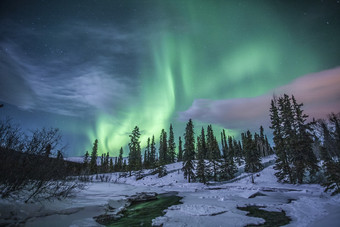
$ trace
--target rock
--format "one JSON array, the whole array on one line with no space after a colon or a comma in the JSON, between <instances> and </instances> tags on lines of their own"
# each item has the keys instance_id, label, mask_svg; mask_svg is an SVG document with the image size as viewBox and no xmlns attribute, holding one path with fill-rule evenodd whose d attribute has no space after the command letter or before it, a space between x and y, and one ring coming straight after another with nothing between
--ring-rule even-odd
<instances>
[{"instance_id":1,"label":"rock","mask_svg":"<svg viewBox=\"0 0 340 227\"><path fill-rule=\"evenodd\" d=\"M94 217L95 221L102 225L105 225L112 224L112 222L118 220L124 216L121 214L103 214L105 215L101 215Z\"/></svg>"},{"instance_id":2,"label":"rock","mask_svg":"<svg viewBox=\"0 0 340 227\"><path fill-rule=\"evenodd\" d=\"M128 196L128 201L130 201L132 203L148 201L152 200L156 200L158 194L154 192L143 192L139 193L135 194L137 195L133 195L129 197Z\"/></svg>"},{"instance_id":3,"label":"rock","mask_svg":"<svg viewBox=\"0 0 340 227\"><path fill-rule=\"evenodd\" d=\"M253 194L248 197L249 198L254 198L258 196L267 196L267 195L260 192L257 192Z\"/></svg>"},{"instance_id":4,"label":"rock","mask_svg":"<svg viewBox=\"0 0 340 227\"><path fill-rule=\"evenodd\" d=\"M120 208L124 208L127 207L131 205L131 202L126 199L121 199L119 200L109 200L108 204L108 208L110 211L115 210L115 211L120 210L122 209Z\"/></svg>"}]
</instances>

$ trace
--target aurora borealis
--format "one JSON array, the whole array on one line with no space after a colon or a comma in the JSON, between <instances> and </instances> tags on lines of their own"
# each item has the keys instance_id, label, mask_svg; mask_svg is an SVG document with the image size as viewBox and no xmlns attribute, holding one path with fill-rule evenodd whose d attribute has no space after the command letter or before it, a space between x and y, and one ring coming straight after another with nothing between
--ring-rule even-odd
<instances>
[{"instance_id":1,"label":"aurora borealis","mask_svg":"<svg viewBox=\"0 0 340 227\"><path fill-rule=\"evenodd\" d=\"M158 138L162 128L168 130L170 123L174 124L176 137L182 135L186 120L192 118L197 128L213 123L217 134L221 128L226 128L228 133L235 135L246 129L257 130L261 124L267 127L269 102L272 93L298 93L299 102L305 102L311 116L324 117L325 113L317 104L327 105L327 111L340 111L340 92L335 88L340 86L340 5L339 1L255 1L247 0L243 1L163 0L137 1L127 0L104 1L87 0L83 1L32 1L28 4L17 1L1 1L0 6L0 58L0 100L8 107L0 109L0 114L9 115L23 123L25 127L37 127L48 126L59 127L64 133L69 146L69 155L81 155L90 148L94 140L98 138L100 153L109 151L111 155L116 155L121 146L125 147L129 139L128 135L137 124L141 130L143 143L153 134ZM319 95L312 100L307 98L317 90ZM314 80L323 81L322 85L313 83Z\"/></svg>"}]
</instances>

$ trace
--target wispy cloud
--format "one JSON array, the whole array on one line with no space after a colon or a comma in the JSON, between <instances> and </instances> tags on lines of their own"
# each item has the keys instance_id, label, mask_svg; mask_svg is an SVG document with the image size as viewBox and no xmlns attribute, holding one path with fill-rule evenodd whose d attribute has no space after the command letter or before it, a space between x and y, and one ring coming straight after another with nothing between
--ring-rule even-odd
<instances>
[{"instance_id":1,"label":"wispy cloud","mask_svg":"<svg viewBox=\"0 0 340 227\"><path fill-rule=\"evenodd\" d=\"M340 67L336 68L306 75L296 79L291 83L277 88L268 93L261 96L249 98L241 98L221 100L213 100L201 99L195 100L190 108L183 112L179 113L179 119L184 121L190 118L203 122L217 124L229 129L257 129L260 125L269 126L269 115L270 101L274 95L280 96L285 93L290 95L293 94L296 98L298 102L303 102L305 112L311 116L309 117L324 118L331 112L340 112Z\"/></svg>"},{"instance_id":2,"label":"wispy cloud","mask_svg":"<svg viewBox=\"0 0 340 227\"><path fill-rule=\"evenodd\" d=\"M66 25L55 29L56 38L49 44L51 37L43 39L42 32L37 31L33 32L13 24L13 28L18 29L22 32L22 38L13 42L8 38L0 42L1 57L0 62L1 81L0 86L0 100L17 106L23 109L30 110L36 109L63 115L76 116L105 110L113 114L117 107L127 101L133 92L135 85L135 77L132 65L134 61L132 54L138 52L139 46L134 46L132 40L135 36L126 31L122 31L113 27L104 28L82 24L75 26ZM41 43L41 49L31 55L27 54L27 48L24 44L26 39ZM14 36L15 31L7 30L8 37Z\"/></svg>"}]
</instances>

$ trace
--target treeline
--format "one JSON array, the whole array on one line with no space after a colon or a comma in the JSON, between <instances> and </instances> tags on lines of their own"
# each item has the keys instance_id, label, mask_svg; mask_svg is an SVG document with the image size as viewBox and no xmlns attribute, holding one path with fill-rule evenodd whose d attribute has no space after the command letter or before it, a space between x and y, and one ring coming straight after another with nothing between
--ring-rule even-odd
<instances>
[{"instance_id":1,"label":"treeline","mask_svg":"<svg viewBox=\"0 0 340 227\"><path fill-rule=\"evenodd\" d=\"M259 132L252 133L248 130L240 135L241 139L237 140L233 137L227 136L224 129L220 134L220 145L211 125L201 129L199 135L195 135L192 119L188 121L183 137L179 137L176 146L172 125L170 125L168 134L164 129L160 133L158 146L156 149L155 137L148 138L146 149L142 152L140 144L140 132L137 125L130 135L128 162L123 158L123 149L121 148L119 157L115 159L114 163L108 161L109 154L104 155L100 166L96 166L97 154L97 139L94 144L90 162L84 160L88 173L123 171L138 171L142 169L153 169L160 177L167 174L165 165L183 161L183 173L188 182L200 182L205 183L211 180L219 181L232 179L237 171L236 164L240 165L245 164L245 172L256 173L262 169L261 158L275 153L277 157L275 163L276 176L279 182L284 182L294 184L317 182L322 184L334 194L340 192L340 166L339 162L340 152L340 114L330 114L327 120L320 119L307 122L308 116L302 111L303 104L296 101L295 97L284 94L282 97L274 97L271 102L270 112L271 128L273 132L274 149L271 147L261 125Z\"/></svg>"},{"instance_id":2,"label":"treeline","mask_svg":"<svg viewBox=\"0 0 340 227\"><path fill-rule=\"evenodd\" d=\"M251 173L259 172L262 168L261 161L261 157L267 156L274 153L264 133L263 127L261 125L259 133L252 134L249 130L241 135L241 140L237 140L231 136L227 136L224 129L220 134L220 139L221 143L219 144L211 125L208 125L206 129L202 127L200 134L195 139L193 122L189 119L183 138L183 142L181 135L178 139L178 146L176 145L173 130L172 123L170 125L168 134L163 128L160 134L158 147L156 147L155 136L148 138L146 147L143 153L140 144L140 131L137 125L130 135L128 162L123 157L123 148L120 149L119 157L115 157L114 161L109 157L109 153L101 155L100 164L97 163L98 157L98 139L94 142L91 154L85 152L83 165L84 169L83 174L92 174L112 172L123 172L127 171L131 174L132 171L138 171L144 169L155 169L154 173L158 173L159 177L165 176L167 172L165 165L177 162L183 162L183 172L185 177L189 182L196 181L204 183L210 180L218 181L227 180L234 178L237 168L236 164L241 165L245 163L245 171ZM178 148L178 152L176 154L176 148Z\"/></svg>"}]
</instances>

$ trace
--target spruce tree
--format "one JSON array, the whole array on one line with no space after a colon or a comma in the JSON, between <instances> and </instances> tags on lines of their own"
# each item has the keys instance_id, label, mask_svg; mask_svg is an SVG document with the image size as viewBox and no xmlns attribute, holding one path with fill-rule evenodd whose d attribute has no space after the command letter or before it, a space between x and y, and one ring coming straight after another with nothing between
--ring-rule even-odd
<instances>
[{"instance_id":1,"label":"spruce tree","mask_svg":"<svg viewBox=\"0 0 340 227\"><path fill-rule=\"evenodd\" d=\"M268 151L266 146L263 126L261 124L260 129L260 133L259 138L258 145L260 152L261 156L264 157L269 155L269 151Z\"/></svg>"},{"instance_id":2,"label":"spruce tree","mask_svg":"<svg viewBox=\"0 0 340 227\"><path fill-rule=\"evenodd\" d=\"M124 172L126 172L128 168L127 166L128 166L126 161L124 158L122 170Z\"/></svg>"},{"instance_id":3,"label":"spruce tree","mask_svg":"<svg viewBox=\"0 0 340 227\"><path fill-rule=\"evenodd\" d=\"M233 157L235 156L235 149L233 143L233 138L230 136L228 136L228 156Z\"/></svg>"},{"instance_id":4,"label":"spruce tree","mask_svg":"<svg viewBox=\"0 0 340 227\"><path fill-rule=\"evenodd\" d=\"M142 166L141 163L141 151L139 137L140 139L140 132L138 126L135 126L134 130L132 132L129 136L130 137L129 150L130 150L129 155L129 166L130 176L132 171L140 170Z\"/></svg>"},{"instance_id":5,"label":"spruce tree","mask_svg":"<svg viewBox=\"0 0 340 227\"><path fill-rule=\"evenodd\" d=\"M221 164L220 176L221 180L228 180L232 179L237 171L237 168L234 161L235 150L236 148L234 147L233 140L231 136L228 137L228 142L229 146L227 146L225 134L224 130L223 129L222 136L223 134L222 144L224 143L223 147L222 145L223 153L223 158Z\"/></svg>"},{"instance_id":6,"label":"spruce tree","mask_svg":"<svg viewBox=\"0 0 340 227\"><path fill-rule=\"evenodd\" d=\"M198 181L205 184L206 182L206 169L204 157L204 153L202 143L202 137L200 136L198 137L197 138L197 159L198 157L197 167L196 176L197 174Z\"/></svg>"},{"instance_id":7,"label":"spruce tree","mask_svg":"<svg viewBox=\"0 0 340 227\"><path fill-rule=\"evenodd\" d=\"M295 121L294 124L295 132L296 140L295 138L296 143L294 147L294 152L292 155L293 159L292 159L296 176L298 183L303 183L303 181L306 169L308 169L309 173L313 175L317 172L319 168L317 164L317 160L315 155L312 149L313 139L311 123L306 123L308 116L304 114L301 108L303 105L302 103L300 104L297 103L294 96L290 99L292 100L293 112Z\"/></svg>"},{"instance_id":8,"label":"spruce tree","mask_svg":"<svg viewBox=\"0 0 340 227\"><path fill-rule=\"evenodd\" d=\"M228 150L228 146L225 133L225 132L224 128L221 133L221 138L222 152L223 156L225 156Z\"/></svg>"},{"instance_id":9,"label":"spruce tree","mask_svg":"<svg viewBox=\"0 0 340 227\"><path fill-rule=\"evenodd\" d=\"M156 157L156 149L155 145L154 136L152 136L152 138L150 148L150 155L149 160L150 164L150 168L154 168L155 167Z\"/></svg>"},{"instance_id":10,"label":"spruce tree","mask_svg":"<svg viewBox=\"0 0 340 227\"><path fill-rule=\"evenodd\" d=\"M220 167L220 157L221 159L220 151L217 140L214 135L213 130L211 125L208 125L207 132L207 151L209 163L209 166L208 171L209 175L213 177L214 181L217 181L219 169Z\"/></svg>"},{"instance_id":11,"label":"spruce tree","mask_svg":"<svg viewBox=\"0 0 340 227\"><path fill-rule=\"evenodd\" d=\"M175 161L176 151L175 153L176 145L174 140L174 136L172 124L170 124L169 134L168 147L168 154L169 158L168 163L174 163Z\"/></svg>"},{"instance_id":12,"label":"spruce tree","mask_svg":"<svg viewBox=\"0 0 340 227\"><path fill-rule=\"evenodd\" d=\"M118 159L119 158L115 157L114 167L114 171L117 171L115 172L121 171L119 167L118 166Z\"/></svg>"},{"instance_id":13,"label":"spruce tree","mask_svg":"<svg viewBox=\"0 0 340 227\"><path fill-rule=\"evenodd\" d=\"M274 147L277 158L275 162L275 164L274 169L278 171L274 174L278 179L279 182L286 182L293 183L292 171L291 170L289 159L285 144L282 126L282 121L279 115L278 103L276 99L274 98L271 102L270 114L271 124L270 128L273 130L273 140L275 145Z\"/></svg>"},{"instance_id":14,"label":"spruce tree","mask_svg":"<svg viewBox=\"0 0 340 227\"><path fill-rule=\"evenodd\" d=\"M169 155L168 150L169 152L167 145L168 145L167 140L167 134L164 129L162 129L160 137L159 157L159 158L157 170L158 174L158 177L162 177L166 175L167 175L167 171L165 165L169 163Z\"/></svg>"},{"instance_id":15,"label":"spruce tree","mask_svg":"<svg viewBox=\"0 0 340 227\"><path fill-rule=\"evenodd\" d=\"M307 170L311 176L318 170L317 160L312 150L313 138L311 126L311 123L306 123L307 115L303 114L302 105L297 103L294 96L290 97L284 93L284 96L279 98L277 102L272 99L270 113L271 111L271 128L273 129L275 148L278 159L277 157L275 169L279 171L275 173L279 181L287 181L291 183L302 183Z\"/></svg>"},{"instance_id":16,"label":"spruce tree","mask_svg":"<svg viewBox=\"0 0 340 227\"><path fill-rule=\"evenodd\" d=\"M246 161L245 168L245 172L252 173L255 173L258 172L263 169L263 167L261 163L261 159L259 150L257 149L255 139L253 141L251 132L248 130L245 135L245 138L243 146L245 153L245 163ZM253 174L252 175L252 183L254 183L254 178Z\"/></svg>"},{"instance_id":17,"label":"spruce tree","mask_svg":"<svg viewBox=\"0 0 340 227\"><path fill-rule=\"evenodd\" d=\"M183 161L183 156L182 141L180 135L179 138L178 150L178 154L177 161L179 162Z\"/></svg>"},{"instance_id":18,"label":"spruce tree","mask_svg":"<svg viewBox=\"0 0 340 227\"><path fill-rule=\"evenodd\" d=\"M110 173L114 172L114 167L113 162L111 157L109 164L109 172L112 172Z\"/></svg>"},{"instance_id":19,"label":"spruce tree","mask_svg":"<svg viewBox=\"0 0 340 227\"><path fill-rule=\"evenodd\" d=\"M190 119L187 124L184 136L185 141L184 144L183 166L184 177L188 180L189 184L194 178L194 167L195 149L194 129L194 126L191 119Z\"/></svg>"},{"instance_id":20,"label":"spruce tree","mask_svg":"<svg viewBox=\"0 0 340 227\"><path fill-rule=\"evenodd\" d=\"M100 172L104 172L104 154L101 155L100 164Z\"/></svg>"},{"instance_id":21,"label":"spruce tree","mask_svg":"<svg viewBox=\"0 0 340 227\"><path fill-rule=\"evenodd\" d=\"M97 172L97 164L98 148L98 140L96 139L93 145L92 152L91 152L90 169L91 174L96 174Z\"/></svg>"},{"instance_id":22,"label":"spruce tree","mask_svg":"<svg viewBox=\"0 0 340 227\"><path fill-rule=\"evenodd\" d=\"M242 151L242 147L239 145L240 141L238 143L237 141L234 137L233 139L233 145L235 153L235 159L238 165L240 166L242 163L242 157L243 159Z\"/></svg>"},{"instance_id":23,"label":"spruce tree","mask_svg":"<svg viewBox=\"0 0 340 227\"><path fill-rule=\"evenodd\" d=\"M202 127L201 131L201 135L200 137L202 145L202 151L204 159L208 159L207 154L207 149L206 138L204 128Z\"/></svg>"},{"instance_id":24,"label":"spruce tree","mask_svg":"<svg viewBox=\"0 0 340 227\"><path fill-rule=\"evenodd\" d=\"M149 169L150 167L150 138L148 138L147 142L147 146L145 150L144 157L144 165L146 169Z\"/></svg>"},{"instance_id":25,"label":"spruce tree","mask_svg":"<svg viewBox=\"0 0 340 227\"><path fill-rule=\"evenodd\" d=\"M104 164L105 167L105 171L103 172L109 172L109 153L108 151L105 157L105 163L104 161L105 165Z\"/></svg>"},{"instance_id":26,"label":"spruce tree","mask_svg":"<svg viewBox=\"0 0 340 227\"><path fill-rule=\"evenodd\" d=\"M120 149L119 156L116 167L117 171L123 171L123 148L121 147Z\"/></svg>"},{"instance_id":27,"label":"spruce tree","mask_svg":"<svg viewBox=\"0 0 340 227\"><path fill-rule=\"evenodd\" d=\"M86 175L87 173L88 175L89 167L89 154L87 150L84 156L83 165L83 169Z\"/></svg>"},{"instance_id":28,"label":"spruce tree","mask_svg":"<svg viewBox=\"0 0 340 227\"><path fill-rule=\"evenodd\" d=\"M168 163L168 157L167 140L167 135L164 129L162 129L160 137L159 152L159 163L160 165L164 165Z\"/></svg>"},{"instance_id":29,"label":"spruce tree","mask_svg":"<svg viewBox=\"0 0 340 227\"><path fill-rule=\"evenodd\" d=\"M332 134L334 139L335 147L335 153L337 157L340 157L340 113L336 114L335 113L331 113L329 117L329 120L331 124L332 124L334 129Z\"/></svg>"},{"instance_id":30,"label":"spruce tree","mask_svg":"<svg viewBox=\"0 0 340 227\"><path fill-rule=\"evenodd\" d=\"M146 170L148 168L147 165L147 151L145 148L144 154L143 158L144 156L143 165Z\"/></svg>"},{"instance_id":31,"label":"spruce tree","mask_svg":"<svg viewBox=\"0 0 340 227\"><path fill-rule=\"evenodd\" d=\"M332 113L329 117L329 122L327 123L323 120L319 120L318 123L322 133L322 144L320 148L321 152L321 157L324 162L323 166L325 174L325 181L322 185L325 187L325 191L330 191L334 195L340 193L340 162L338 149L339 133L339 125L340 119L339 115Z\"/></svg>"}]
</instances>

